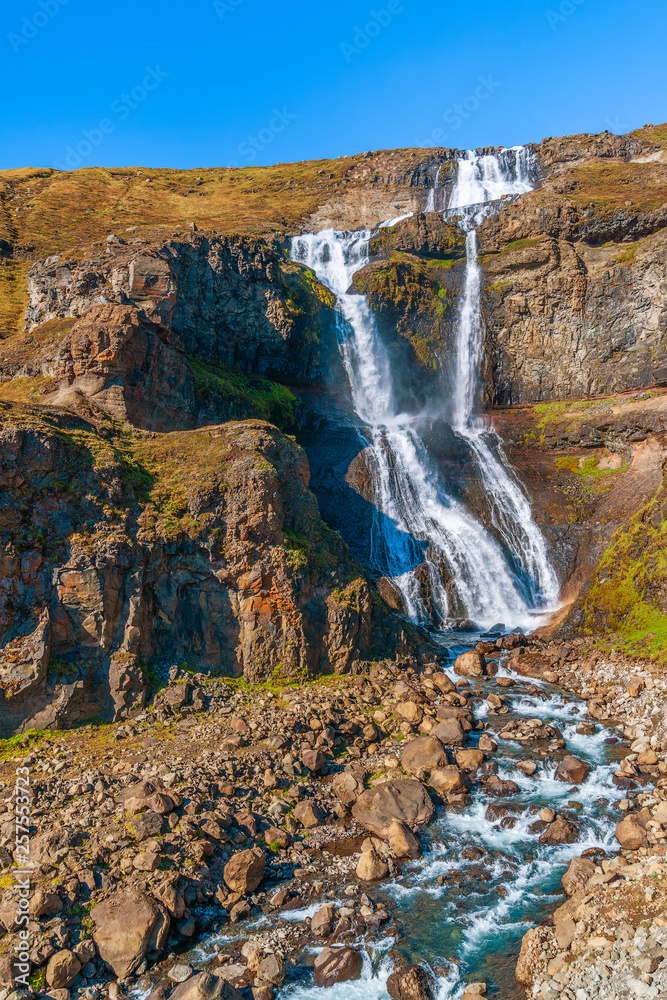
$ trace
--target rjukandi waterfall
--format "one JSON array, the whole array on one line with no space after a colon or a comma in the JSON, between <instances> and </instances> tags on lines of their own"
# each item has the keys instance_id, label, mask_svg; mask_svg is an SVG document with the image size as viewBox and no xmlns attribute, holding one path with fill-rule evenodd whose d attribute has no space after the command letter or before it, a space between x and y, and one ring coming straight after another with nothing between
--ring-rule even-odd
<instances>
[{"instance_id":1,"label":"rjukandi waterfall","mask_svg":"<svg viewBox=\"0 0 667 1000\"><path fill-rule=\"evenodd\" d=\"M494 533L466 508L436 473L419 430L425 415L397 411L393 371L366 296L350 290L354 273L367 264L371 231L339 232L331 230L294 237L291 258L306 265L335 293L338 307L340 348L363 441L375 508L370 551L378 571L391 578L401 595L405 612L413 620L443 628L454 618L469 618L480 630L501 622L507 629L535 627L544 612L554 607L558 594L558 584L526 495L505 458L500 439L478 413L483 345L476 226L503 198L531 190L529 154L520 147L481 157L470 153L458 162L458 177L444 212L465 228L467 253L463 300L459 311L449 413L450 426L471 451L491 510ZM443 189L438 188L439 170L425 210L443 209ZM422 585L425 570L429 586ZM382 225L396 225L396 218Z\"/></svg>"},{"instance_id":2,"label":"rjukandi waterfall","mask_svg":"<svg viewBox=\"0 0 667 1000\"><path fill-rule=\"evenodd\" d=\"M476 225L504 199L531 189L529 154L519 148L481 157L470 153L459 161L457 180L450 192L434 186L426 207L458 221L466 233L467 255L451 370L451 395L442 403L452 431L475 467L493 523L487 528L454 494L438 473L425 445L427 414L401 412L396 403L400 374L391 370L390 354L383 343L366 296L350 290L353 274L367 263L370 232L324 232L296 237L292 245L292 258L309 266L338 298L340 347L371 481L376 518L372 549L377 567L392 576L410 618L443 629L462 610L480 629L501 621L506 628L531 628L558 600L557 581L525 493L505 457L501 441L481 412L481 366L484 347ZM556 691L545 682L511 675L501 659L496 677L475 677L477 730L468 733L468 747L496 748L483 767L483 778L473 797L451 800L422 835L425 849L422 858L404 862L400 872L373 888L373 897L392 902L400 916L400 929L387 925L377 939L347 937L365 955L361 979L335 985L327 991L332 1000L387 1000L392 949L431 971L437 983L436 1000L459 1000L479 980L473 994L512 1000L525 996L514 981L514 967L522 935L550 912L550 900L571 857L608 848L612 840L613 762L613 736L603 724L593 732L584 724L586 704ZM556 775L555 749L559 747L582 758L589 770L576 792ZM508 718L528 727L541 726L552 741L530 750L536 760L525 761L521 742L505 728ZM550 840L547 816L576 811L577 836ZM283 992L293 1000L315 1000L319 988L301 981ZM451 661L443 668L452 684L466 690L470 683L456 674ZM285 918L298 922L316 911L303 907ZM492 711L497 683L502 684L502 708ZM465 646L466 636L460 636L452 657ZM424 564L428 573L428 597L422 584ZM344 891L352 896L359 890L353 884ZM372 776L379 786L386 776Z\"/></svg>"}]
</instances>

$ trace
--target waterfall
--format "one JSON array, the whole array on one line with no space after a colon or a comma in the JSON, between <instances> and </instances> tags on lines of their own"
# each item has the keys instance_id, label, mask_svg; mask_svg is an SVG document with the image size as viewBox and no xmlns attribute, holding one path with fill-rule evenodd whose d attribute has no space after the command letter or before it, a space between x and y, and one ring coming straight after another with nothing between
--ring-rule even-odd
<instances>
[{"instance_id":1,"label":"waterfall","mask_svg":"<svg viewBox=\"0 0 667 1000\"><path fill-rule=\"evenodd\" d=\"M529 153L523 146L494 155L475 156L470 150L458 165L458 177L450 198L447 216L460 215L462 225L466 232L466 266L463 302L459 313L452 399L452 428L470 445L477 462L486 493L490 501L495 526L533 584L534 596L552 606L558 598L558 581L548 558L544 539L533 517L529 502L504 453L500 437L475 413L480 380L479 376L483 352L483 331L480 301L481 271L478 263L477 224L493 209L488 206L504 196L521 194L531 189Z\"/></svg>"},{"instance_id":2,"label":"waterfall","mask_svg":"<svg viewBox=\"0 0 667 1000\"><path fill-rule=\"evenodd\" d=\"M291 258L308 266L337 297L339 346L350 387L373 498L371 557L378 572L391 578L401 594L405 611L412 619L445 627L452 617L467 617L484 629L501 619L507 627L534 628L546 606L557 600L557 582L547 558L545 546L526 497L503 454L500 439L474 415L483 343L480 315L480 283L475 226L489 202L530 189L527 154L522 148L491 156L468 155L460 161L458 179L451 193L448 211L463 214L467 237L467 260L464 297L457 332L457 348L452 407L452 428L472 449L491 508L493 523L505 546L447 490L435 471L419 432L420 416L398 412L393 390L391 365L367 298L350 287L355 273L367 264L371 231L338 232L331 229L292 238Z\"/></svg>"},{"instance_id":3,"label":"waterfall","mask_svg":"<svg viewBox=\"0 0 667 1000\"><path fill-rule=\"evenodd\" d=\"M425 211L426 212L434 212L438 209L436 205L436 193L438 189L438 184L441 171L443 165L439 165L437 169L433 188L429 189Z\"/></svg>"}]
</instances>

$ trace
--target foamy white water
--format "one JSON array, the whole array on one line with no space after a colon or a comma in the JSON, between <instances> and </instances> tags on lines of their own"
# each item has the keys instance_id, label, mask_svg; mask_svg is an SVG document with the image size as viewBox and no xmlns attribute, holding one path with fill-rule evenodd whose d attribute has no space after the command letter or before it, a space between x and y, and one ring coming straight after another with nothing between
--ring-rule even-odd
<instances>
[{"instance_id":1,"label":"foamy white water","mask_svg":"<svg viewBox=\"0 0 667 1000\"><path fill-rule=\"evenodd\" d=\"M413 415L396 413L389 359L366 296L349 290L355 272L367 263L370 231L345 233L329 230L292 239L292 258L309 266L336 295L341 322L339 328L340 348L356 413L364 423L365 460L371 477L376 513L370 547L377 565L394 580L401 593L407 614L415 620L445 623L452 614L465 615L484 628L501 619L510 627L531 628L535 623L534 611L525 599L501 546L482 524L447 492L431 465ZM422 596L424 589L413 572L421 562L428 577L429 603ZM458 602L452 610L448 590L453 581ZM387 520L396 529L387 531Z\"/></svg>"},{"instance_id":2,"label":"foamy white water","mask_svg":"<svg viewBox=\"0 0 667 1000\"><path fill-rule=\"evenodd\" d=\"M501 620L508 627L534 628L540 613L555 603L559 587L527 498L503 454L500 439L475 416L483 347L480 313L480 276L474 222L485 214L489 202L530 189L528 152L521 147L479 157L470 153L458 163L458 179L450 195L448 212L463 210L467 252L465 291L458 324L452 407L452 428L467 441L478 464L496 531L512 555L511 561L501 543L449 493L432 465L418 430L418 417L396 411L390 362L366 296L350 290L354 274L368 263L369 230L348 233L329 230L293 238L291 258L309 266L336 295L339 317L339 343L356 413L365 426L360 430L375 506L370 545L371 557L379 571L392 578L401 594L406 613L415 620L444 626L451 617L467 617L484 629ZM439 198L439 169L427 204L434 206ZM394 225L402 216L381 225Z\"/></svg>"},{"instance_id":3,"label":"foamy white water","mask_svg":"<svg viewBox=\"0 0 667 1000\"><path fill-rule=\"evenodd\" d=\"M480 299L481 283L476 226L489 212L489 204L509 195L518 195L531 190L529 153L524 147L517 147L497 154L478 156L469 151L464 159L458 161L458 176L450 198L447 216L463 209L461 224L466 230L466 269L463 301L459 313L452 398L452 425L454 430L468 442L476 459L486 492L490 501L494 525L519 562L532 585L534 598L545 607L555 607L559 590L557 578L548 557L544 538L534 519L528 498L505 457L500 437L477 415L481 406L479 395L481 384L480 375L484 346Z\"/></svg>"}]
</instances>

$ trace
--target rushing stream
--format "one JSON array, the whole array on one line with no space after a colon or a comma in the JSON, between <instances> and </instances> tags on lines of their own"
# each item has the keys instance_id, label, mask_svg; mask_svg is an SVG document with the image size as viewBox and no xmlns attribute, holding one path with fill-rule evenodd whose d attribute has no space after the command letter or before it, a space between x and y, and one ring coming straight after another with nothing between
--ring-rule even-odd
<instances>
[{"instance_id":1,"label":"rushing stream","mask_svg":"<svg viewBox=\"0 0 667 1000\"><path fill-rule=\"evenodd\" d=\"M476 682L475 716L490 724L485 733L496 738L500 746L491 759L498 764L498 776L516 782L520 794L500 799L487 795L482 784L473 783L471 805L439 811L437 819L421 834L425 852L419 860L404 862L400 876L381 885L371 884L367 889L376 900L383 897L397 905L398 934L380 930L378 936L348 941L365 955L361 978L328 988L328 1000L387 1000L386 981L394 966L391 953L400 952L408 961L429 966L438 984L437 1000L460 1000L466 982L486 980L489 1000L517 1000L524 995L514 981L514 968L523 933L553 910L555 901L564 899L560 881L570 859L589 849L616 850L613 831L617 815L612 805L621 795L611 779L621 744L612 731L598 724L594 735L579 735L575 727L586 718L586 704L573 696L565 696L546 683L513 676L514 685L501 691L510 713L503 715L490 715L484 695L500 689L491 677ZM586 780L576 788L554 778L557 761L544 742L523 744L498 737L510 719L534 719L560 730L567 750L591 765ZM300 909L277 914L235 929L228 928L204 942L193 957L198 966L210 959L219 949L234 949L235 942L266 930L272 922L293 925L316 913L321 901ZM548 806L578 825L578 835L575 844L556 846L539 844L538 813ZM313 982L308 965L326 942L309 947L295 979L282 989L281 1000L321 1000L323 993ZM522 759L536 762L537 772L529 777L515 766ZM474 749L481 734L472 732L466 743ZM497 677L509 676L502 666ZM461 680L448 668L451 680Z\"/></svg>"}]
</instances>

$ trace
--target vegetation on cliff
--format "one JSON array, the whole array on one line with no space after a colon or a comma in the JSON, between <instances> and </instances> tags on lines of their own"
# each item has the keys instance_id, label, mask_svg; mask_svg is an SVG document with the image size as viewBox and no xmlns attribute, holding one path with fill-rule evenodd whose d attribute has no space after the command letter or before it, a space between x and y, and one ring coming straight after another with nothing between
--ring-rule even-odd
<instances>
[{"instance_id":1,"label":"vegetation on cliff","mask_svg":"<svg viewBox=\"0 0 667 1000\"><path fill-rule=\"evenodd\" d=\"M581 602L584 632L597 638L598 645L606 649L614 648L633 658L654 661L663 660L667 654L667 490L663 482L655 497L623 525L614 535Z\"/></svg>"}]
</instances>

